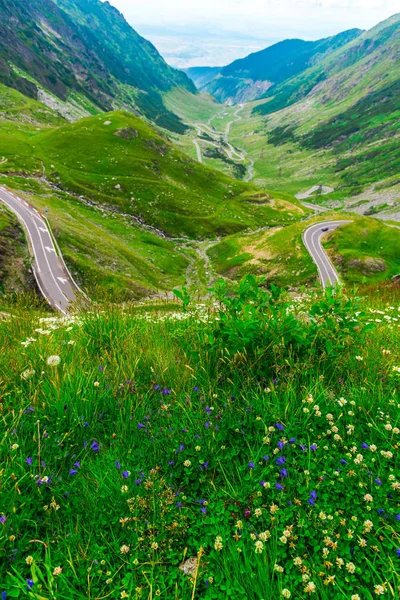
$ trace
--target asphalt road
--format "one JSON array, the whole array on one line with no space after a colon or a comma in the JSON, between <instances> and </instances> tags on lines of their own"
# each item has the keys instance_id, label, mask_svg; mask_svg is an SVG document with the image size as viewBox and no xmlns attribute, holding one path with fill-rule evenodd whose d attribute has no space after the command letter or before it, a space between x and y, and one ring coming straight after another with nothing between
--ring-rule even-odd
<instances>
[{"instance_id":1,"label":"asphalt road","mask_svg":"<svg viewBox=\"0 0 400 600\"><path fill-rule=\"evenodd\" d=\"M30 250L34 257L33 268L34 274L40 290L42 294L52 307L66 314L72 302L77 300L78 287L64 267L58 255L46 222L38 212L26 202L11 192L0 186L0 199L18 218L23 225L28 237Z\"/></svg>"},{"instance_id":2,"label":"asphalt road","mask_svg":"<svg viewBox=\"0 0 400 600\"><path fill-rule=\"evenodd\" d=\"M326 222L321 222L313 225L304 231L303 236L303 243L317 266L322 286L325 288L330 286L334 286L340 283L339 275L323 248L321 242L322 237L328 233L338 228L339 226L351 223L351 221L328 221ZM322 230L328 228L328 232Z\"/></svg>"}]
</instances>

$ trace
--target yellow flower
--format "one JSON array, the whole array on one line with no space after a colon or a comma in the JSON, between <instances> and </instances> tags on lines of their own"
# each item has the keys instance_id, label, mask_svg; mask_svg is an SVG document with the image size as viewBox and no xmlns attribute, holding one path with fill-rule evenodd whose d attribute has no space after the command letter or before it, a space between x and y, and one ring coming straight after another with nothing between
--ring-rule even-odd
<instances>
[{"instance_id":1,"label":"yellow flower","mask_svg":"<svg viewBox=\"0 0 400 600\"><path fill-rule=\"evenodd\" d=\"M59 566L58 566L54 568L53 573L54 576L58 576L61 575L62 571L62 568Z\"/></svg>"}]
</instances>

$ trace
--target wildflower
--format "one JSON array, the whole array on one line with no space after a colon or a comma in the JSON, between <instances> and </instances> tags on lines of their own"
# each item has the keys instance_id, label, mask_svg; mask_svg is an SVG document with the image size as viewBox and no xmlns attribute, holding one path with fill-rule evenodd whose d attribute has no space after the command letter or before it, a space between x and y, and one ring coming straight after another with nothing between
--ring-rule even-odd
<instances>
[{"instance_id":1,"label":"wildflower","mask_svg":"<svg viewBox=\"0 0 400 600\"><path fill-rule=\"evenodd\" d=\"M25 460L26 463L30 466L32 463L32 457L27 457Z\"/></svg>"},{"instance_id":2,"label":"wildflower","mask_svg":"<svg viewBox=\"0 0 400 600\"><path fill-rule=\"evenodd\" d=\"M266 542L271 536L271 535L270 531L266 530L267 531L262 532L259 534L259 538L264 542Z\"/></svg>"},{"instance_id":3,"label":"wildflower","mask_svg":"<svg viewBox=\"0 0 400 600\"><path fill-rule=\"evenodd\" d=\"M151 547L152 550L157 550L158 548L158 543L156 542L152 542Z\"/></svg>"},{"instance_id":4,"label":"wildflower","mask_svg":"<svg viewBox=\"0 0 400 600\"><path fill-rule=\"evenodd\" d=\"M128 486L124 485L121 488L121 492L123 493L127 493L128 491Z\"/></svg>"},{"instance_id":5,"label":"wildflower","mask_svg":"<svg viewBox=\"0 0 400 600\"><path fill-rule=\"evenodd\" d=\"M255 552L258 553L262 553L263 547L263 542L260 540L259 540L255 542Z\"/></svg>"},{"instance_id":6,"label":"wildflower","mask_svg":"<svg viewBox=\"0 0 400 600\"><path fill-rule=\"evenodd\" d=\"M121 545L120 551L122 554L126 554L129 553L130 549L131 548L127 545L123 545L122 547Z\"/></svg>"},{"instance_id":7,"label":"wildflower","mask_svg":"<svg viewBox=\"0 0 400 600\"><path fill-rule=\"evenodd\" d=\"M27 556L25 560L25 562L29 565L31 565L34 561L33 557L31 556Z\"/></svg>"},{"instance_id":8,"label":"wildflower","mask_svg":"<svg viewBox=\"0 0 400 600\"><path fill-rule=\"evenodd\" d=\"M55 567L53 571L53 575L58 576L62 573L62 568L60 566L56 566L58 567Z\"/></svg>"},{"instance_id":9,"label":"wildflower","mask_svg":"<svg viewBox=\"0 0 400 600\"><path fill-rule=\"evenodd\" d=\"M289 599L291 597L291 593L288 589L284 588L286 589L283 589L281 593L282 595L285 599Z\"/></svg>"},{"instance_id":10,"label":"wildflower","mask_svg":"<svg viewBox=\"0 0 400 600\"><path fill-rule=\"evenodd\" d=\"M215 550L220 551L222 550L223 546L222 542L222 538L221 536L217 536L215 540L214 546Z\"/></svg>"},{"instance_id":11,"label":"wildflower","mask_svg":"<svg viewBox=\"0 0 400 600\"><path fill-rule=\"evenodd\" d=\"M358 361L362 361L364 360L362 356L357 356L354 358Z\"/></svg>"},{"instance_id":12,"label":"wildflower","mask_svg":"<svg viewBox=\"0 0 400 600\"><path fill-rule=\"evenodd\" d=\"M354 574L356 570L356 567L354 563L350 562L348 563L346 563L346 567L347 571L351 574Z\"/></svg>"},{"instance_id":13,"label":"wildflower","mask_svg":"<svg viewBox=\"0 0 400 600\"><path fill-rule=\"evenodd\" d=\"M375 585L374 587L374 591L376 595L383 595L386 591L386 587L383 585Z\"/></svg>"},{"instance_id":14,"label":"wildflower","mask_svg":"<svg viewBox=\"0 0 400 600\"><path fill-rule=\"evenodd\" d=\"M70 469L69 474L71 476L72 476L76 475L78 471L75 469Z\"/></svg>"},{"instance_id":15,"label":"wildflower","mask_svg":"<svg viewBox=\"0 0 400 600\"><path fill-rule=\"evenodd\" d=\"M130 471L125 471L121 473L123 477L123 478L127 479L129 476L130 475Z\"/></svg>"},{"instance_id":16,"label":"wildflower","mask_svg":"<svg viewBox=\"0 0 400 600\"><path fill-rule=\"evenodd\" d=\"M354 594L351 596L351 600L361 600L360 596L358 595L360 594Z\"/></svg>"},{"instance_id":17,"label":"wildflower","mask_svg":"<svg viewBox=\"0 0 400 600\"><path fill-rule=\"evenodd\" d=\"M316 590L316 586L311 580L304 589L305 593L309 593L310 594L315 592Z\"/></svg>"},{"instance_id":18,"label":"wildflower","mask_svg":"<svg viewBox=\"0 0 400 600\"><path fill-rule=\"evenodd\" d=\"M21 377L26 380L30 378L35 374L35 370L33 369L27 369L21 373Z\"/></svg>"},{"instance_id":19,"label":"wildflower","mask_svg":"<svg viewBox=\"0 0 400 600\"><path fill-rule=\"evenodd\" d=\"M235 525L237 529L242 529L243 527L243 522L240 520L239 519L236 523L236 525Z\"/></svg>"},{"instance_id":20,"label":"wildflower","mask_svg":"<svg viewBox=\"0 0 400 600\"><path fill-rule=\"evenodd\" d=\"M260 508L256 508L254 513L257 518L261 516L262 514L262 510Z\"/></svg>"},{"instance_id":21,"label":"wildflower","mask_svg":"<svg viewBox=\"0 0 400 600\"><path fill-rule=\"evenodd\" d=\"M59 356L55 355L48 357L46 362L48 366L58 366L61 360Z\"/></svg>"},{"instance_id":22,"label":"wildflower","mask_svg":"<svg viewBox=\"0 0 400 600\"><path fill-rule=\"evenodd\" d=\"M255 467L254 461L253 463L252 461L248 463L248 468L250 469L254 469Z\"/></svg>"},{"instance_id":23,"label":"wildflower","mask_svg":"<svg viewBox=\"0 0 400 600\"><path fill-rule=\"evenodd\" d=\"M93 385L95 386L93 387L99 387L100 383L97 381L95 381Z\"/></svg>"},{"instance_id":24,"label":"wildflower","mask_svg":"<svg viewBox=\"0 0 400 600\"><path fill-rule=\"evenodd\" d=\"M277 572L282 573L284 570L285 569L281 566L277 564L274 565L274 570Z\"/></svg>"},{"instance_id":25,"label":"wildflower","mask_svg":"<svg viewBox=\"0 0 400 600\"><path fill-rule=\"evenodd\" d=\"M124 590L123 590L120 595L120 596L122 599L129 598L129 594Z\"/></svg>"},{"instance_id":26,"label":"wildflower","mask_svg":"<svg viewBox=\"0 0 400 600\"><path fill-rule=\"evenodd\" d=\"M369 494L365 494L363 498L365 499L363 500L367 502L371 502L373 501L373 497Z\"/></svg>"},{"instance_id":27,"label":"wildflower","mask_svg":"<svg viewBox=\"0 0 400 600\"><path fill-rule=\"evenodd\" d=\"M372 521L368 520L366 520L363 525L364 525L365 532L368 533L373 529L373 525Z\"/></svg>"},{"instance_id":28,"label":"wildflower","mask_svg":"<svg viewBox=\"0 0 400 600\"><path fill-rule=\"evenodd\" d=\"M276 423L275 426L278 429L282 431L284 431L284 426L281 424L280 423Z\"/></svg>"},{"instance_id":29,"label":"wildflower","mask_svg":"<svg viewBox=\"0 0 400 600\"><path fill-rule=\"evenodd\" d=\"M93 441L91 445L91 449L96 452L99 451L99 446L97 442L98 441Z\"/></svg>"},{"instance_id":30,"label":"wildflower","mask_svg":"<svg viewBox=\"0 0 400 600\"><path fill-rule=\"evenodd\" d=\"M293 561L296 567L297 566L301 566L303 564L303 560L299 557L295 557L293 560Z\"/></svg>"},{"instance_id":31,"label":"wildflower","mask_svg":"<svg viewBox=\"0 0 400 600\"><path fill-rule=\"evenodd\" d=\"M34 581L31 579L26 579L27 586L28 592L34 585Z\"/></svg>"},{"instance_id":32,"label":"wildflower","mask_svg":"<svg viewBox=\"0 0 400 600\"><path fill-rule=\"evenodd\" d=\"M191 462L190 460L186 460L183 464L185 465L183 466L187 468L191 466Z\"/></svg>"},{"instance_id":33,"label":"wildflower","mask_svg":"<svg viewBox=\"0 0 400 600\"><path fill-rule=\"evenodd\" d=\"M13 450L17 450L19 447L20 446L16 443L12 445L11 448Z\"/></svg>"},{"instance_id":34,"label":"wildflower","mask_svg":"<svg viewBox=\"0 0 400 600\"><path fill-rule=\"evenodd\" d=\"M275 514L279 509L279 506L278 506L274 504L273 504L270 506L270 510L271 514Z\"/></svg>"}]
</instances>

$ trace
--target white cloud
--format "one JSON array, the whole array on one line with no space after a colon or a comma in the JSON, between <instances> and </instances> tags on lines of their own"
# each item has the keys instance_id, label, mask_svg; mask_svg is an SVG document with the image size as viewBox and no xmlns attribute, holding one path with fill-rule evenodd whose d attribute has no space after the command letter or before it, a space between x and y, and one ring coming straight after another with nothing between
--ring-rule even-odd
<instances>
[{"instance_id":1,"label":"white cloud","mask_svg":"<svg viewBox=\"0 0 400 600\"><path fill-rule=\"evenodd\" d=\"M146 0L110 0L125 16L129 23L157 46L161 53L165 53L169 62L181 66L185 61L185 45L187 49L187 64L223 64L236 57L246 54L245 47L253 40L251 51L288 37L299 37L305 39L315 39L337 33L344 30L356 27L368 29L379 22L400 11L400 0ZM214 41L208 54L207 49L211 38L217 38L219 42ZM174 43L176 47L176 61L174 57Z\"/></svg>"}]
</instances>

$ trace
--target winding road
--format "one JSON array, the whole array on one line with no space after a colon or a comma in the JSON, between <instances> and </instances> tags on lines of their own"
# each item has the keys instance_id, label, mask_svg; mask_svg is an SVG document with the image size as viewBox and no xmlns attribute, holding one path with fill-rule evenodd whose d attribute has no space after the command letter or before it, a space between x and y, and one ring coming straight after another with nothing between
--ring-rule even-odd
<instances>
[{"instance_id":1,"label":"winding road","mask_svg":"<svg viewBox=\"0 0 400 600\"><path fill-rule=\"evenodd\" d=\"M303 234L303 243L311 256L318 269L321 283L324 288L340 284L339 276L334 266L322 246L321 240L327 233L332 231L343 225L351 223L353 221L331 221L316 223L305 230Z\"/></svg>"},{"instance_id":2,"label":"winding road","mask_svg":"<svg viewBox=\"0 0 400 600\"><path fill-rule=\"evenodd\" d=\"M30 250L34 258L32 266L36 281L43 296L53 308L67 315L72 303L76 302L79 295L83 294L73 279L63 261L62 256L57 253L58 248L52 236L47 223L40 213L17 195L0 186L0 202L4 203L17 217L27 233Z\"/></svg>"}]
</instances>

